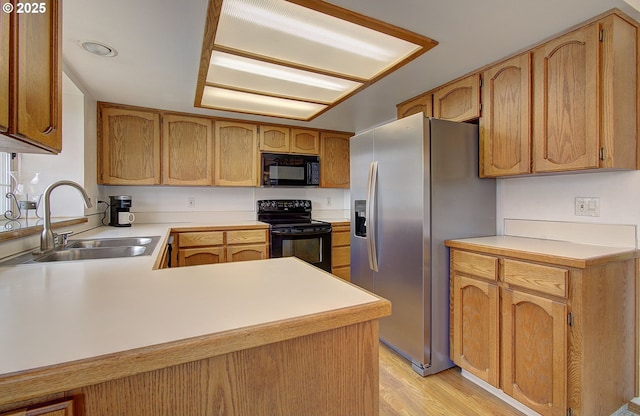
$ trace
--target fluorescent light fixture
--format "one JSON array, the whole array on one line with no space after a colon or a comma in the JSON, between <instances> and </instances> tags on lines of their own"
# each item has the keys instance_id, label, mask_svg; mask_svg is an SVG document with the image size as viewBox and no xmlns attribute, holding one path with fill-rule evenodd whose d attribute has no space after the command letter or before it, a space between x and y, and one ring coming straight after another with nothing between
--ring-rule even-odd
<instances>
[{"instance_id":1,"label":"fluorescent light fixture","mask_svg":"<svg viewBox=\"0 0 640 416\"><path fill-rule=\"evenodd\" d=\"M278 117L298 119L304 119L326 108L328 106L319 104L267 96L207 86L204 92L202 101L205 106L209 106L220 109L245 113L261 114Z\"/></svg>"},{"instance_id":2,"label":"fluorescent light fixture","mask_svg":"<svg viewBox=\"0 0 640 416\"><path fill-rule=\"evenodd\" d=\"M392 71L397 69L434 47L438 43L428 38L347 10L321 0L210 0L195 99L195 106L233 111L232 103L241 103L239 96L243 94L254 97L271 97L277 99L269 103L275 106L271 112L263 98L254 98L251 105L238 107L235 111L266 115L283 114L276 116L307 120L316 117ZM295 110L283 111L293 99L303 103ZM222 98L221 90L231 91L234 98Z\"/></svg>"},{"instance_id":3,"label":"fluorescent light fixture","mask_svg":"<svg viewBox=\"0 0 640 416\"><path fill-rule=\"evenodd\" d=\"M215 83L215 69L216 66L267 77L283 80L294 83L335 91L346 91L358 84L354 82L324 75L273 64L220 52L213 52L211 60L211 64L214 68L210 69L211 76L211 81Z\"/></svg>"}]
</instances>

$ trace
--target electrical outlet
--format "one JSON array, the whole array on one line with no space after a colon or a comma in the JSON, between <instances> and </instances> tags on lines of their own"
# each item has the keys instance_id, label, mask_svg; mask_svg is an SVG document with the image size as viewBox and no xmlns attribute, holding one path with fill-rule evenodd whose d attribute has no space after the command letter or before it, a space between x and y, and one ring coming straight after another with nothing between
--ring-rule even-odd
<instances>
[{"instance_id":1,"label":"electrical outlet","mask_svg":"<svg viewBox=\"0 0 640 416\"><path fill-rule=\"evenodd\" d=\"M594 197L575 197L575 216L585 216L600 217L600 198Z\"/></svg>"},{"instance_id":2,"label":"electrical outlet","mask_svg":"<svg viewBox=\"0 0 640 416\"><path fill-rule=\"evenodd\" d=\"M195 198L193 197L189 197L187 200L187 207L190 209L195 209Z\"/></svg>"}]
</instances>

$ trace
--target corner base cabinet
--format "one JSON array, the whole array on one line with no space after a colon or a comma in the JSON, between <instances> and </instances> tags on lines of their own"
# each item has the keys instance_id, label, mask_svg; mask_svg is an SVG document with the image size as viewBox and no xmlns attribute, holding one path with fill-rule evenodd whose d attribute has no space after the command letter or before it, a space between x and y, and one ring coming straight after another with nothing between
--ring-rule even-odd
<instances>
[{"instance_id":1,"label":"corner base cabinet","mask_svg":"<svg viewBox=\"0 0 640 416\"><path fill-rule=\"evenodd\" d=\"M636 358L635 348L636 330L635 283L637 251L632 249L584 258L565 257L557 251L545 249L546 240L540 240L541 252L508 249L510 241L529 240L513 237L488 237L484 238L446 241L451 250L450 260L451 298L450 351L452 360L460 367L544 416L610 415L634 397ZM501 239L499 246L486 241L493 239ZM574 244L572 250L580 249L580 245Z\"/></svg>"}]
</instances>

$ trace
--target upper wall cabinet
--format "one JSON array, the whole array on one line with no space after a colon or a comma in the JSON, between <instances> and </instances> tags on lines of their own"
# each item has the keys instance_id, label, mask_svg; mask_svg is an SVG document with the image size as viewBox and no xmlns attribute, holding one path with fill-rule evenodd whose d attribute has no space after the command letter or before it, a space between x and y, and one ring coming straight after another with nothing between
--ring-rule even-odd
<instances>
[{"instance_id":1,"label":"upper wall cabinet","mask_svg":"<svg viewBox=\"0 0 640 416\"><path fill-rule=\"evenodd\" d=\"M433 117L433 94L429 93L410 100L397 105L397 118L400 119L420 112L424 113L425 117Z\"/></svg>"},{"instance_id":2,"label":"upper wall cabinet","mask_svg":"<svg viewBox=\"0 0 640 416\"><path fill-rule=\"evenodd\" d=\"M480 121L480 176L485 177L525 174L530 173L531 123L531 54L527 52L491 67L483 72L484 84L482 88L483 115Z\"/></svg>"},{"instance_id":3,"label":"upper wall cabinet","mask_svg":"<svg viewBox=\"0 0 640 416\"><path fill-rule=\"evenodd\" d=\"M320 152L320 133L316 130L292 128L291 133L291 144L290 153L296 153L314 155L318 155Z\"/></svg>"},{"instance_id":4,"label":"upper wall cabinet","mask_svg":"<svg viewBox=\"0 0 640 416\"><path fill-rule=\"evenodd\" d=\"M541 45L533 51L534 122L533 127L533 172L550 172L600 168L619 169L636 169L637 135L637 27L616 15L610 16Z\"/></svg>"},{"instance_id":5,"label":"upper wall cabinet","mask_svg":"<svg viewBox=\"0 0 640 416\"><path fill-rule=\"evenodd\" d=\"M290 150L290 130L288 127L267 125L259 125L259 150L265 152L288 153Z\"/></svg>"},{"instance_id":6,"label":"upper wall cabinet","mask_svg":"<svg viewBox=\"0 0 640 416\"><path fill-rule=\"evenodd\" d=\"M0 20L0 132L5 136L0 136L0 150L4 151L42 153L58 153L62 148L61 73L61 37L62 23L61 2L54 0L47 0L37 3L41 13L1 13ZM16 5L16 1L4 2Z\"/></svg>"},{"instance_id":7,"label":"upper wall cabinet","mask_svg":"<svg viewBox=\"0 0 640 416\"><path fill-rule=\"evenodd\" d=\"M350 135L325 132L321 132L321 147L320 164L321 168L320 177L320 186L330 188L349 188L350 184Z\"/></svg>"},{"instance_id":8,"label":"upper wall cabinet","mask_svg":"<svg viewBox=\"0 0 640 416\"><path fill-rule=\"evenodd\" d=\"M160 184L160 112L149 110L140 110L112 107L99 103L98 108L98 139L98 184L121 185L151 185Z\"/></svg>"},{"instance_id":9,"label":"upper wall cabinet","mask_svg":"<svg viewBox=\"0 0 640 416\"><path fill-rule=\"evenodd\" d=\"M206 118L194 117L175 114L165 114L162 118L162 182L166 185L213 185L213 132L212 121Z\"/></svg>"},{"instance_id":10,"label":"upper wall cabinet","mask_svg":"<svg viewBox=\"0 0 640 416\"><path fill-rule=\"evenodd\" d=\"M258 167L259 163L258 152L258 138L257 125L253 124L227 121L215 121L215 160L214 164L215 178L215 184L221 186L248 186L253 187L258 186Z\"/></svg>"},{"instance_id":11,"label":"upper wall cabinet","mask_svg":"<svg viewBox=\"0 0 640 416\"><path fill-rule=\"evenodd\" d=\"M433 93L433 116L437 118L453 121L466 121L476 119L480 117L480 74L474 74L437 89Z\"/></svg>"},{"instance_id":12,"label":"upper wall cabinet","mask_svg":"<svg viewBox=\"0 0 640 416\"><path fill-rule=\"evenodd\" d=\"M283 126L263 125L259 125L259 150L265 152L290 153L294 153L314 155L318 155L320 147L319 133L317 130L293 128Z\"/></svg>"}]
</instances>

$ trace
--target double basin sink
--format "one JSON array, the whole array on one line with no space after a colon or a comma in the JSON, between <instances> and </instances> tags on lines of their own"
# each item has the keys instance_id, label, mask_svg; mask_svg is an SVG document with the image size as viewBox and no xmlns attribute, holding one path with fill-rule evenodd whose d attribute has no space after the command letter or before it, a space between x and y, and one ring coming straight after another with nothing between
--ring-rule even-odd
<instances>
[{"instance_id":1,"label":"double basin sink","mask_svg":"<svg viewBox=\"0 0 640 416\"><path fill-rule=\"evenodd\" d=\"M27 253L0 263L0 266L5 266L21 264L49 262L86 260L95 259L103 259L127 257L133 257L145 255L150 255L154 250L161 236L153 236L150 237L97 238L93 239L69 240L67 244L57 248L49 252L39 254L33 253Z\"/></svg>"}]
</instances>

